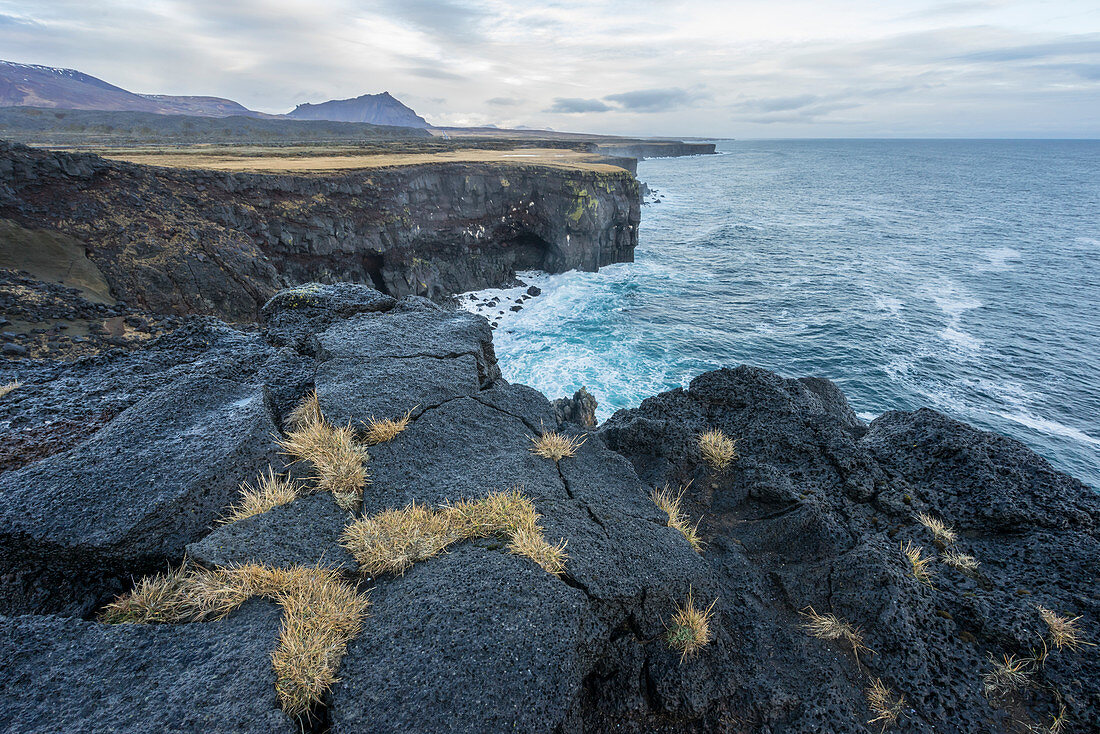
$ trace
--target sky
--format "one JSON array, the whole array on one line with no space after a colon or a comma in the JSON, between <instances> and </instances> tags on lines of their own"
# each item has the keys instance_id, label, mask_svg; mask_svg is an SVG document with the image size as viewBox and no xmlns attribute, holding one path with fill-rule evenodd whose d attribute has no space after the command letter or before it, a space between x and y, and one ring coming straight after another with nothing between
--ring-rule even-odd
<instances>
[{"instance_id":1,"label":"sky","mask_svg":"<svg viewBox=\"0 0 1100 734\"><path fill-rule=\"evenodd\" d=\"M0 59L78 69L137 93L221 95L263 112L287 112L297 104L389 91L436 125L524 126L610 134L715 137L1100 137L1100 3L1095 0L878 0L871 2L848 0L671 0L510 2L501 0L0 0Z\"/></svg>"}]
</instances>

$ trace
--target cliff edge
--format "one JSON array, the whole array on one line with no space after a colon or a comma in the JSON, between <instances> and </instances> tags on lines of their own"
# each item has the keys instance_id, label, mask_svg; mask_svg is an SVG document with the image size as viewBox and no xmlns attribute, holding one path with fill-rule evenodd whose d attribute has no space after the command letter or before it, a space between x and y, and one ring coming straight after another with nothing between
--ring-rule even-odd
<instances>
[{"instance_id":1,"label":"cliff edge","mask_svg":"<svg viewBox=\"0 0 1100 734\"><path fill-rule=\"evenodd\" d=\"M611 263L632 261L640 215L639 183L629 171L611 166L578 167L525 164L522 155L507 163L428 163L314 174L266 174L159 168L106 160L91 154L55 152L0 142L0 217L26 230L77 241L103 276L115 298L156 313L207 314L233 320L255 320L262 305L280 288L314 280L364 282L394 296L413 294L438 299L453 293L507 283L518 269L593 270Z\"/></svg>"}]
</instances>

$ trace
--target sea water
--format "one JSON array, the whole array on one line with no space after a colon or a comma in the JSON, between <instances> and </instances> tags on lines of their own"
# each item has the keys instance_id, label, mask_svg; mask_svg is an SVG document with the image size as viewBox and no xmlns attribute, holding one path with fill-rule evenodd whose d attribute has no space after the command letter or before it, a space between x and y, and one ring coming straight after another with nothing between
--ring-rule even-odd
<instances>
[{"instance_id":1,"label":"sea water","mask_svg":"<svg viewBox=\"0 0 1100 734\"><path fill-rule=\"evenodd\" d=\"M861 418L869 421L884 411L931 407L961 420L1017 438L1063 470L1100 488L1100 141L862 141L731 141L718 144L719 155L642 161L637 173L662 199L644 206L635 263L604 267L599 273L521 274L543 292L517 312L494 307L496 350L504 376L559 398L585 385L598 399L600 420L655 393L687 384L702 371L745 363L770 368L785 376L824 376L838 383Z\"/></svg>"}]
</instances>

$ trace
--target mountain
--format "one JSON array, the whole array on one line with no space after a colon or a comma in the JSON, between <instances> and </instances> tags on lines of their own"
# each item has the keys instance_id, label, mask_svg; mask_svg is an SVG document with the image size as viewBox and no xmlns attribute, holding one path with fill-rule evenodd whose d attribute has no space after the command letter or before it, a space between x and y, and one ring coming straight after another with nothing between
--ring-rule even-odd
<instances>
[{"instance_id":1,"label":"mountain","mask_svg":"<svg viewBox=\"0 0 1100 734\"><path fill-rule=\"evenodd\" d=\"M206 96L139 95L163 107L164 112L199 116L221 117L238 115L245 116L269 116L248 109L235 101L223 98Z\"/></svg>"},{"instance_id":2,"label":"mountain","mask_svg":"<svg viewBox=\"0 0 1100 734\"><path fill-rule=\"evenodd\" d=\"M214 97L197 96L142 95L133 93L77 70L0 61L0 106L20 106L50 108L142 112L218 117L233 115L258 116L262 114L250 110L231 100Z\"/></svg>"},{"instance_id":3,"label":"mountain","mask_svg":"<svg viewBox=\"0 0 1100 734\"><path fill-rule=\"evenodd\" d=\"M429 127L427 121L387 92L379 94L367 94L352 99L332 100L318 104L301 104L285 116L293 119L338 121L347 122L364 122L373 124L423 128Z\"/></svg>"}]
</instances>

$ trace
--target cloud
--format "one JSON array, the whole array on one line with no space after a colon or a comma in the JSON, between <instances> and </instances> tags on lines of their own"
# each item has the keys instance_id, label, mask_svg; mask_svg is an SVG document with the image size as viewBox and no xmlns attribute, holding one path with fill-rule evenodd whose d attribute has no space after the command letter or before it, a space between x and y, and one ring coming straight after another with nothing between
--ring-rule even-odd
<instances>
[{"instance_id":1,"label":"cloud","mask_svg":"<svg viewBox=\"0 0 1100 734\"><path fill-rule=\"evenodd\" d=\"M614 109L598 99L566 98L559 97L554 99L553 104L544 111L549 113L562 114L597 113L610 111Z\"/></svg>"},{"instance_id":2,"label":"cloud","mask_svg":"<svg viewBox=\"0 0 1100 734\"><path fill-rule=\"evenodd\" d=\"M796 110L813 104L822 101L822 96L811 94L802 94L804 95L751 99L738 103L735 107L739 109L760 112L776 112Z\"/></svg>"},{"instance_id":3,"label":"cloud","mask_svg":"<svg viewBox=\"0 0 1100 734\"><path fill-rule=\"evenodd\" d=\"M651 89L608 95L603 99L617 104L626 110L634 112L658 112L688 106L697 100L705 96L679 88L669 88L667 89Z\"/></svg>"},{"instance_id":4,"label":"cloud","mask_svg":"<svg viewBox=\"0 0 1100 734\"><path fill-rule=\"evenodd\" d=\"M378 4L378 9L385 14L439 38L462 41L468 43L481 38L480 25L487 17L487 13L482 9L452 0L386 0Z\"/></svg>"},{"instance_id":5,"label":"cloud","mask_svg":"<svg viewBox=\"0 0 1100 734\"><path fill-rule=\"evenodd\" d=\"M486 104L501 107L515 107L523 104L525 100L521 98L501 97L496 97L486 100Z\"/></svg>"},{"instance_id":6,"label":"cloud","mask_svg":"<svg viewBox=\"0 0 1100 734\"><path fill-rule=\"evenodd\" d=\"M1087 56L1100 55L1100 34L1083 37L1069 38L1053 43L1033 44L1002 47L977 51L951 57L958 60L973 61L1001 62L1083 55Z\"/></svg>"},{"instance_id":7,"label":"cloud","mask_svg":"<svg viewBox=\"0 0 1100 734\"><path fill-rule=\"evenodd\" d=\"M467 80L467 77L435 67L410 67L403 70L414 76L430 79L458 81Z\"/></svg>"},{"instance_id":8,"label":"cloud","mask_svg":"<svg viewBox=\"0 0 1100 734\"><path fill-rule=\"evenodd\" d=\"M979 0L961 0L963 1L942 3L910 12L900 16L899 20L923 20L974 14L995 9L1004 5L1004 2L991 2Z\"/></svg>"}]
</instances>

